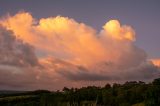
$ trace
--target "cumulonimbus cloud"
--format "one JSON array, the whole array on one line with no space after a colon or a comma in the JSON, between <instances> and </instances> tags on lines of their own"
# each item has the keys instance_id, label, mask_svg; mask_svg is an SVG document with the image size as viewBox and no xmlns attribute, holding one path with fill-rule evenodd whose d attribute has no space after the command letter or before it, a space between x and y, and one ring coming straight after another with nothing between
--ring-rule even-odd
<instances>
[{"instance_id":1,"label":"cumulonimbus cloud","mask_svg":"<svg viewBox=\"0 0 160 106\"><path fill-rule=\"evenodd\" d=\"M2 58L0 61L0 75L7 75L8 77L1 77L0 81L1 85L1 88L6 86L14 88L16 86L27 87L29 89L43 88L50 89L56 89L60 88L64 86L80 86L87 85L87 83L104 82L115 81L138 80L149 80L158 77L159 68L152 63L154 62L147 60L147 55L144 50L134 45L134 41L136 40L135 32L131 26L125 25L121 25L118 20L111 20L104 25L102 30L98 32L90 26L83 23L79 23L72 19L67 17L57 16L58 17L41 18L40 20L34 19L30 13L26 12L20 12L13 16L9 15L1 18L0 23L2 27L0 27L0 58ZM9 77L12 81L9 84ZM11 67L15 67L12 72ZM62 82L61 84L58 82Z\"/></svg>"}]
</instances>

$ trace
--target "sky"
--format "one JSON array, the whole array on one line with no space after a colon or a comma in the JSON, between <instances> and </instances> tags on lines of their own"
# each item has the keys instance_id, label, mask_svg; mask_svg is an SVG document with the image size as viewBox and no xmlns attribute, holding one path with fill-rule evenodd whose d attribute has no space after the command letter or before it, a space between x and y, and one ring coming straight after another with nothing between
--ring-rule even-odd
<instances>
[{"instance_id":1,"label":"sky","mask_svg":"<svg viewBox=\"0 0 160 106\"><path fill-rule=\"evenodd\" d=\"M83 0L31 0L23 1L16 0L12 1L8 0L1 0L0 3L0 76L0 89L30 90L37 89L44 89L55 90L63 88L64 86L71 87L78 87L90 85L103 85L107 83L118 82L122 82L130 80L138 80L149 81L159 77L160 55L160 12L159 14L160 6L160 0L133 0L135 1L127 0L123 0L119 1L115 0L87 0L89 1Z\"/></svg>"}]
</instances>

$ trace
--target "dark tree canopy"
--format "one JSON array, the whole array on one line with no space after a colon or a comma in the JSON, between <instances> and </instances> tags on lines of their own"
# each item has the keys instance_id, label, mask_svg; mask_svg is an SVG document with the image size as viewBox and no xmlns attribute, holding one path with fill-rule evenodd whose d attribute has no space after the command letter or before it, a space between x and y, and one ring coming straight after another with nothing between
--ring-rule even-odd
<instances>
[{"instance_id":1,"label":"dark tree canopy","mask_svg":"<svg viewBox=\"0 0 160 106\"><path fill-rule=\"evenodd\" d=\"M119 84L115 83L111 86L110 84L107 84L103 87L90 86L86 87L78 88L69 88L65 87L60 91L54 91L40 90L27 92L13 93L7 94L1 93L0 96L0 106L160 106L160 78L156 79L151 83L147 84L145 82L139 81L127 81L127 82L123 84Z\"/></svg>"}]
</instances>

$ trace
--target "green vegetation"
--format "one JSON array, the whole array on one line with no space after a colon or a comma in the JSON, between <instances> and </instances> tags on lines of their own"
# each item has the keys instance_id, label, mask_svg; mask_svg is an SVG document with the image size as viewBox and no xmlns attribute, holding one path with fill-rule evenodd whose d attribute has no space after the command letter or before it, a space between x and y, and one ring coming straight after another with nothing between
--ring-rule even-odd
<instances>
[{"instance_id":1,"label":"green vegetation","mask_svg":"<svg viewBox=\"0 0 160 106\"><path fill-rule=\"evenodd\" d=\"M10 94L0 94L0 106L160 106L160 77L159 79L155 79L152 83L147 84L143 82L139 81L140 82L133 81L127 82L124 84L116 84L116 83L111 86L110 84L106 84L106 86L102 87L91 86L79 88L72 88L70 89L66 87L64 87L62 91L51 92L46 90L40 90L29 92L18 93Z\"/></svg>"}]
</instances>

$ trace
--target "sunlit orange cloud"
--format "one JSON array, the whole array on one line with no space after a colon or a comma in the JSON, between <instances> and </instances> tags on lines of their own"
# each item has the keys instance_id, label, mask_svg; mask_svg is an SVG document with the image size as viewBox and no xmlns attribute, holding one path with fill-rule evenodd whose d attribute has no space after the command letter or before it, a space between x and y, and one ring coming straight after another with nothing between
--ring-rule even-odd
<instances>
[{"instance_id":1,"label":"sunlit orange cloud","mask_svg":"<svg viewBox=\"0 0 160 106\"><path fill-rule=\"evenodd\" d=\"M78 23L72 19L67 18L58 16L59 17L53 18L42 19L41 18L40 23L37 27L38 32L42 32L46 38L46 35L49 36L48 39L49 41L51 38L51 42L55 50L52 47L52 49L54 52L63 53L61 58L62 58L76 64L85 65L87 64L88 65L93 63L93 56L96 61L101 60L104 58L106 54L106 51L102 44L98 40L96 35L96 31L92 28L82 23Z\"/></svg>"},{"instance_id":2,"label":"sunlit orange cloud","mask_svg":"<svg viewBox=\"0 0 160 106\"><path fill-rule=\"evenodd\" d=\"M31 26L35 23L34 20L30 14L31 13L24 13L20 12L18 13L14 16L10 16L10 15L7 16L2 18L0 23L5 26L7 27L7 29L13 30L15 34L16 35L18 36L16 37L21 37L22 39L26 39L26 41L30 41L33 42L34 38L34 37L31 32L32 32Z\"/></svg>"},{"instance_id":3,"label":"sunlit orange cloud","mask_svg":"<svg viewBox=\"0 0 160 106\"><path fill-rule=\"evenodd\" d=\"M160 59L151 59L151 60L155 66L156 66L160 67Z\"/></svg>"},{"instance_id":4,"label":"sunlit orange cloud","mask_svg":"<svg viewBox=\"0 0 160 106\"><path fill-rule=\"evenodd\" d=\"M93 27L89 26L84 23L78 23L73 19L66 17L61 16L37 19L33 18L31 14L27 12L20 12L13 16L8 15L4 19L3 16L0 20L0 24L4 27L14 32L12 36L16 36L18 40L19 38L25 43L34 47L35 53L39 63L38 67L39 71L35 71L34 65L32 70L35 74L33 83L38 83L41 87L40 82L43 82L43 84L49 83L53 83L59 87L65 86L66 81L69 87L73 85L78 86L82 86L82 84L86 85L90 83L89 81L100 81L117 80L152 79L157 71L157 68L147 60L147 56L146 52L142 49L133 44L136 39L134 30L131 26L125 25L121 25L118 20L111 20L104 25L102 30L98 33ZM58 82L62 82L60 86ZM151 69L154 71L149 71ZM24 71L26 74L28 72ZM5 81L7 79L2 79ZM82 81L78 83L77 81ZM0 68L1 71L1 65ZM97 82L95 83L101 83Z\"/></svg>"},{"instance_id":5,"label":"sunlit orange cloud","mask_svg":"<svg viewBox=\"0 0 160 106\"><path fill-rule=\"evenodd\" d=\"M118 60L120 55L122 55L120 51L116 52L115 53L117 47L111 46L113 47L108 47L103 44L98 37L100 35L97 35L95 30L92 28L82 23L77 23L75 20L60 16L43 19L45 18L43 18L35 25L36 20L32 17L30 13L27 13L21 12L13 16L8 16L8 18L0 22L9 29L13 30L13 32L26 42L27 42L33 45L37 48L47 52L48 50L48 55L57 55L61 58L71 62L75 64L84 65L89 65L95 63L99 61L116 61ZM103 31L109 35L110 36L118 40L123 40L127 39L131 41L135 39L134 34L134 32L132 28L128 26L123 26L121 27L119 22L116 20L112 20L105 24L104 29ZM115 46L119 45L116 44Z\"/></svg>"},{"instance_id":6,"label":"sunlit orange cloud","mask_svg":"<svg viewBox=\"0 0 160 106\"><path fill-rule=\"evenodd\" d=\"M110 20L110 21L106 23L103 27L104 28L104 32L107 32L107 36L108 35L116 39L124 40L127 39L125 40L135 41L135 33L133 29L129 26L125 25L121 26L118 20Z\"/></svg>"}]
</instances>

